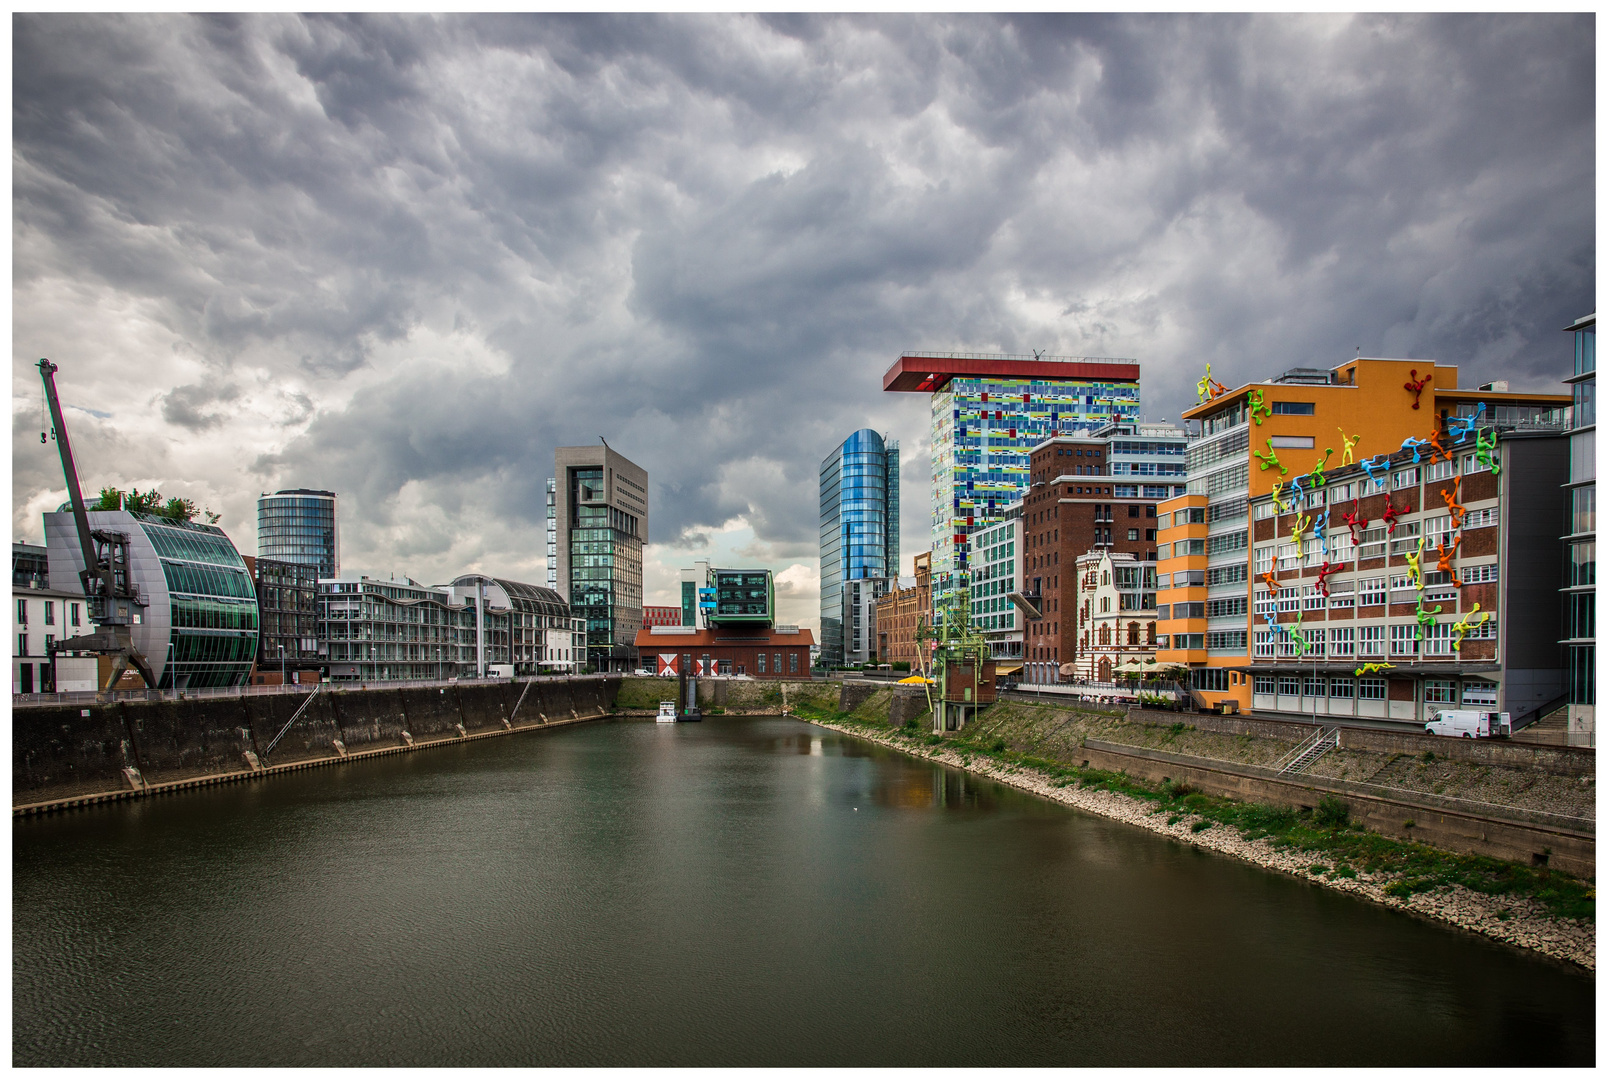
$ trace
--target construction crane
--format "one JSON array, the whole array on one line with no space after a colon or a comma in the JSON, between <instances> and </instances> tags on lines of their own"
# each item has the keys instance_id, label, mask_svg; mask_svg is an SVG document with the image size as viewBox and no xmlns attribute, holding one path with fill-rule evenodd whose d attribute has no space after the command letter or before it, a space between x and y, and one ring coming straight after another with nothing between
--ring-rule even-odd
<instances>
[{"instance_id":1,"label":"construction crane","mask_svg":"<svg viewBox=\"0 0 1608 1080\"><path fill-rule=\"evenodd\" d=\"M932 683L926 686L929 707L933 712L935 733L945 730L945 711L950 704L955 706L960 722L964 723L967 712L975 709L980 702L994 700L992 689L982 677L990 657L990 648L986 639L972 624L968 572L962 570L956 575L958 584L938 606L933 626L919 620L915 634L919 650L932 641L932 671L938 691L937 702L933 698ZM949 675L951 666L971 684L953 683ZM953 700L949 695L956 690L963 695Z\"/></svg>"},{"instance_id":2,"label":"construction crane","mask_svg":"<svg viewBox=\"0 0 1608 1080\"><path fill-rule=\"evenodd\" d=\"M57 641L55 651L89 652L112 658L112 667L101 693L110 693L130 665L139 672L148 688L156 688L156 680L145 657L134 647L131 628L137 620L136 608L145 605L130 575L128 534L91 529L54 380L58 367L47 359L40 359L39 365L54 435L57 442L85 569L79 572L94 633Z\"/></svg>"}]
</instances>

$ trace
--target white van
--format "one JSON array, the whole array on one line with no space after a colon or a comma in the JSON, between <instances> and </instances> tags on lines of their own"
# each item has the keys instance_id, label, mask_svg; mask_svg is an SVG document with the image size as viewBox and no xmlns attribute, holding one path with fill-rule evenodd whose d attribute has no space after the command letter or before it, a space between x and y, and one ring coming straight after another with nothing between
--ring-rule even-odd
<instances>
[{"instance_id":1,"label":"white van","mask_svg":"<svg viewBox=\"0 0 1608 1080\"><path fill-rule=\"evenodd\" d=\"M1440 710L1425 726L1426 734L1471 738L1486 738L1511 735L1511 723L1510 714L1505 712L1485 712L1473 710Z\"/></svg>"}]
</instances>

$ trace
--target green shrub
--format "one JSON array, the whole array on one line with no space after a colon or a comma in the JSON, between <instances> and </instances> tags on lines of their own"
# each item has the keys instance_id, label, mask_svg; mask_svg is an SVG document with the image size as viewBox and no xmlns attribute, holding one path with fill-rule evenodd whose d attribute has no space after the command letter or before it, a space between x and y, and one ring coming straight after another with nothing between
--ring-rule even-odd
<instances>
[{"instance_id":1,"label":"green shrub","mask_svg":"<svg viewBox=\"0 0 1608 1080\"><path fill-rule=\"evenodd\" d=\"M1314 823L1322 827L1337 828L1343 827L1349 822L1349 804L1331 795L1326 795L1320 799L1313 815Z\"/></svg>"},{"instance_id":2,"label":"green shrub","mask_svg":"<svg viewBox=\"0 0 1608 1080\"><path fill-rule=\"evenodd\" d=\"M1331 875L1332 878L1343 878L1354 879L1357 875L1354 869L1347 865L1343 864L1337 866Z\"/></svg>"},{"instance_id":3,"label":"green shrub","mask_svg":"<svg viewBox=\"0 0 1608 1080\"><path fill-rule=\"evenodd\" d=\"M996 737L991 744L991 749L997 753L1005 750L1007 744L1003 737Z\"/></svg>"},{"instance_id":4,"label":"green shrub","mask_svg":"<svg viewBox=\"0 0 1608 1080\"><path fill-rule=\"evenodd\" d=\"M1192 833L1199 833L1211 827L1212 823L1209 819L1201 818L1192 823L1190 827Z\"/></svg>"}]
</instances>

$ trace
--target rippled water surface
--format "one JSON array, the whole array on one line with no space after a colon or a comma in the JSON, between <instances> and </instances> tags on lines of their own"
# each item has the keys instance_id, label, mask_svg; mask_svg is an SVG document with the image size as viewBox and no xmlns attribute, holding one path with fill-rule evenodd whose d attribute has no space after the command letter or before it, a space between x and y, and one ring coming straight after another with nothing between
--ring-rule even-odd
<instances>
[{"instance_id":1,"label":"rippled water surface","mask_svg":"<svg viewBox=\"0 0 1608 1080\"><path fill-rule=\"evenodd\" d=\"M787 719L713 719L700 724L604 723L498 739L14 824L14 1063L20 1065L585 1065L1590 1064L1594 1055L1592 978L1568 968Z\"/></svg>"}]
</instances>

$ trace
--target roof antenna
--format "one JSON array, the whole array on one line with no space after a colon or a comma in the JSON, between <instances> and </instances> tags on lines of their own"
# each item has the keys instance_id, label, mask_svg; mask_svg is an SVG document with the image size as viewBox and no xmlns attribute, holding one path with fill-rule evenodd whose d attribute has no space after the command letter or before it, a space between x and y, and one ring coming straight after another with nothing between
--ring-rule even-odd
<instances>
[{"instance_id":1,"label":"roof antenna","mask_svg":"<svg viewBox=\"0 0 1608 1080\"><path fill-rule=\"evenodd\" d=\"M613 448L609 448L605 438L600 435L599 438L603 445L607 448L611 449Z\"/></svg>"}]
</instances>

